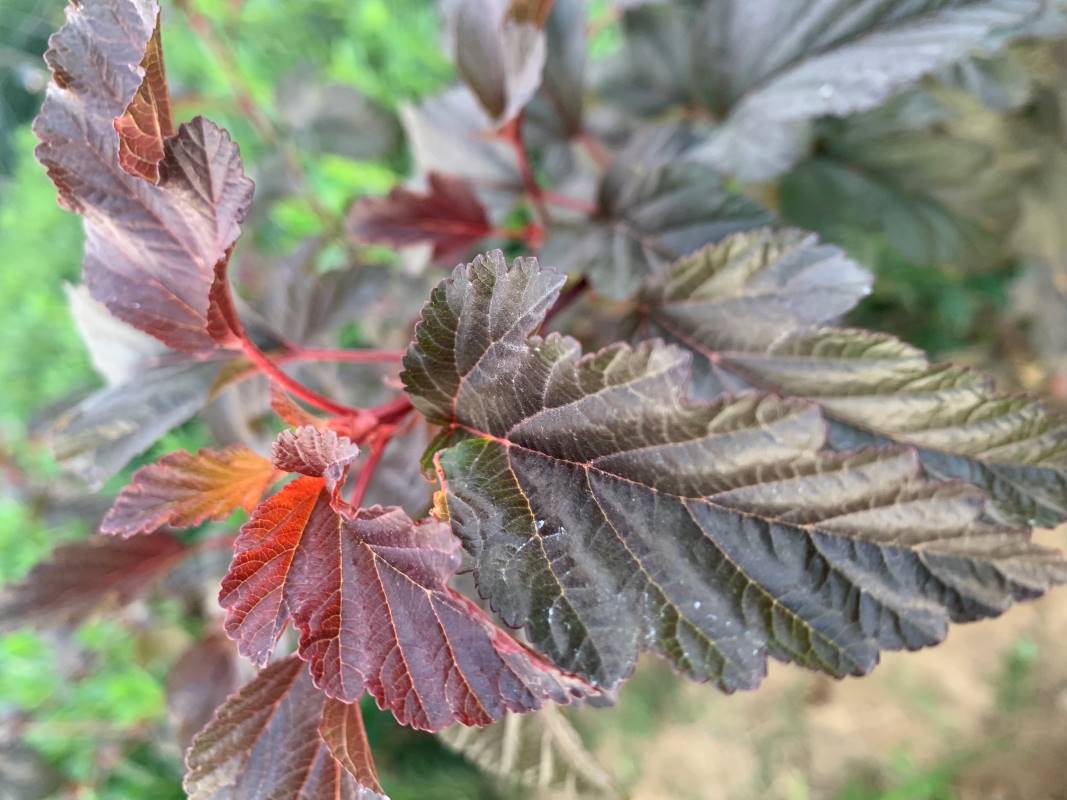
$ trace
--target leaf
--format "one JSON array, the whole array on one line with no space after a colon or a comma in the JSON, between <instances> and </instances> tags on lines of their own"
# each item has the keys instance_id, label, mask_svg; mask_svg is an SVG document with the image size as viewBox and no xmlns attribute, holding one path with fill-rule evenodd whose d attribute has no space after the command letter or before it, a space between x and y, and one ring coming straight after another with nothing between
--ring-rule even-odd
<instances>
[{"instance_id":1,"label":"leaf","mask_svg":"<svg viewBox=\"0 0 1067 800\"><path fill-rule=\"evenodd\" d=\"M319 729L320 734L335 760L343 766L349 774L355 777L361 786L378 793L382 792L359 706L327 698L323 705L323 714Z\"/></svg>"},{"instance_id":2,"label":"leaf","mask_svg":"<svg viewBox=\"0 0 1067 800\"><path fill-rule=\"evenodd\" d=\"M123 605L132 601L173 566L183 556L185 549L181 542L172 536L160 533L128 540L105 537L96 537L59 546L47 559L38 564L19 582L6 586L0 596L0 631L22 627L78 623L90 617L104 602L112 599Z\"/></svg>"},{"instance_id":3,"label":"leaf","mask_svg":"<svg viewBox=\"0 0 1067 800\"><path fill-rule=\"evenodd\" d=\"M523 183L513 148L500 139L485 136L492 123L470 92L465 87L457 87L428 98L417 105L402 105L399 113L417 172L423 176L435 172L462 178L472 185L492 218L496 221L505 214L523 191Z\"/></svg>"},{"instance_id":4,"label":"leaf","mask_svg":"<svg viewBox=\"0 0 1067 800\"><path fill-rule=\"evenodd\" d=\"M53 425L48 436L53 454L63 468L83 479L95 490L125 466L130 459L144 451L163 434L193 417L208 401L222 379L219 362L193 362L144 367L140 373L125 383L98 391L61 416Z\"/></svg>"},{"instance_id":5,"label":"leaf","mask_svg":"<svg viewBox=\"0 0 1067 800\"><path fill-rule=\"evenodd\" d=\"M990 508L997 518L1015 524L1054 524L1067 518L1067 427L1036 401L997 393L990 379L963 367L929 363L922 352L886 334L819 326L828 320L788 311L828 308L842 314L860 295L841 292L859 271L838 251L792 232L762 232L737 236L673 264L661 288L650 294L648 304L652 325L708 360L711 372L735 377L734 383L805 398L818 403L838 425L830 431L833 444L848 449L872 443L897 442L917 446L926 472L937 478L959 478L984 488L994 500ZM833 254L829 260L817 257L820 252Z\"/></svg>"},{"instance_id":6,"label":"leaf","mask_svg":"<svg viewBox=\"0 0 1067 800\"><path fill-rule=\"evenodd\" d=\"M883 107L845 121L829 120L818 126L818 155L801 163L781 181L781 214L793 223L839 239L851 232L883 233L894 249L917 264L951 262L977 266L993 263L1004 256L1001 242L1014 226L1018 211L1018 185L1035 160L1007 120L958 92L916 92L900 96Z\"/></svg>"},{"instance_id":7,"label":"leaf","mask_svg":"<svg viewBox=\"0 0 1067 800\"><path fill-rule=\"evenodd\" d=\"M158 185L161 179L159 165L165 156L165 141L175 134L165 73L158 12L154 28L140 65L143 72L143 77L139 88L123 114L114 120L115 129L119 136L119 165L130 174Z\"/></svg>"},{"instance_id":8,"label":"leaf","mask_svg":"<svg viewBox=\"0 0 1067 800\"><path fill-rule=\"evenodd\" d=\"M507 714L503 720L484 728L452 727L440 732L439 736L447 745L486 772L507 785L536 790L534 795L541 798L595 798L599 799L619 797L610 776L586 748L580 736L559 708L547 706L536 712L524 715Z\"/></svg>"},{"instance_id":9,"label":"leaf","mask_svg":"<svg viewBox=\"0 0 1067 800\"><path fill-rule=\"evenodd\" d=\"M499 126L515 117L530 100L539 87L545 59L546 45L543 29L553 0L450 0L444 4L446 25L458 73L470 88L494 123Z\"/></svg>"},{"instance_id":10,"label":"leaf","mask_svg":"<svg viewBox=\"0 0 1067 800\"><path fill-rule=\"evenodd\" d=\"M842 676L870 672L883 649L919 648L941 641L950 622L988 617L1067 578L1067 566L1056 554L1030 543L1027 533L982 523L983 497L970 486L924 482L914 453L904 450L820 453L827 431L817 408L804 402L751 394L695 405L686 399L689 355L655 340L632 348L620 343L583 357L578 342L558 334L533 337L565 278L540 269L534 259L518 259L510 269L496 251L458 269L433 292L405 359L404 383L415 405L432 422L447 427L436 460L451 525L473 557L478 588L509 626L523 626L531 643L563 669L612 688L629 674L641 649L655 650L694 679L713 680L727 691L759 684L770 656Z\"/></svg>"},{"instance_id":11,"label":"leaf","mask_svg":"<svg viewBox=\"0 0 1067 800\"><path fill-rule=\"evenodd\" d=\"M394 187L385 198L364 198L353 205L347 220L349 234L358 242L399 247L421 244L433 245L432 258L435 263L452 263L466 256L475 244L491 232L492 226L480 201L465 181L432 172L428 176L428 189L423 195L400 186Z\"/></svg>"},{"instance_id":12,"label":"leaf","mask_svg":"<svg viewBox=\"0 0 1067 800\"><path fill-rule=\"evenodd\" d=\"M918 0L906 3L874 3L863 0L818 0L784 8L775 0L720 0L697 4L660 4L627 10L624 19L624 49L615 57L604 86L605 96L640 114L655 116L675 105L703 108L721 122L690 155L717 169L747 181L767 181L789 168L806 150L806 122L822 116L843 116L871 109L926 75L960 60L979 45L991 51L1024 30L1023 25L1040 11L1041 0Z\"/></svg>"},{"instance_id":13,"label":"leaf","mask_svg":"<svg viewBox=\"0 0 1067 800\"><path fill-rule=\"evenodd\" d=\"M146 361L156 358L168 351L158 340L115 318L104 306L93 299L84 285L75 286L64 284L69 310L95 369L105 380L108 386L120 385L141 371Z\"/></svg>"},{"instance_id":14,"label":"leaf","mask_svg":"<svg viewBox=\"0 0 1067 800\"><path fill-rule=\"evenodd\" d=\"M586 0L555 0L545 25L547 50L541 89L525 110L523 121L551 131L560 138L570 139L584 132L584 114L585 78L587 55L587 11Z\"/></svg>"},{"instance_id":15,"label":"leaf","mask_svg":"<svg viewBox=\"0 0 1067 800\"><path fill-rule=\"evenodd\" d=\"M194 642L177 660L167 676L166 691L168 712L179 743L183 750L189 746L195 734L209 723L216 710L239 685L238 664L234 647L223 635L212 633Z\"/></svg>"},{"instance_id":16,"label":"leaf","mask_svg":"<svg viewBox=\"0 0 1067 800\"><path fill-rule=\"evenodd\" d=\"M261 505L242 529L235 546L235 557L220 591L220 602L227 611L226 630L245 656L264 664L289 617L301 632L299 656L308 661L315 684L330 697L353 703L367 690L404 725L435 731L454 722L483 725L501 717L506 710L525 711L539 707L546 698L562 703L585 693L584 685L562 675L495 627L481 609L446 585L460 566L458 544L446 525L430 521L417 525L399 508L351 509L337 498L348 464L343 460L323 468L324 478L300 477ZM293 442L324 434L316 429L305 428L285 438L276 464L287 463ZM322 444L314 452L326 452L331 445ZM341 447L342 459L352 455Z\"/></svg>"},{"instance_id":17,"label":"leaf","mask_svg":"<svg viewBox=\"0 0 1067 800\"><path fill-rule=\"evenodd\" d=\"M175 350L194 352L215 349L208 327L211 288L216 278L216 265L226 262L252 198L252 183L244 176L237 147L226 133L200 117L183 125L165 144L159 186L126 173L119 165L119 136L114 124L136 97L142 82L141 62L151 41L158 9L148 0L87 0L71 6L65 25L53 36L46 60L54 75L33 128L40 141L36 154L59 191L61 205L85 218L84 278L92 295L120 319L156 337Z\"/></svg>"},{"instance_id":18,"label":"leaf","mask_svg":"<svg viewBox=\"0 0 1067 800\"><path fill-rule=\"evenodd\" d=\"M164 526L179 528L195 527L207 520L222 521L239 507L250 513L267 489L280 476L272 463L241 445L235 445L220 451L202 449L195 455L182 451L165 455L156 462L138 470L120 493L101 524L100 532L125 537L153 531Z\"/></svg>"},{"instance_id":19,"label":"leaf","mask_svg":"<svg viewBox=\"0 0 1067 800\"><path fill-rule=\"evenodd\" d=\"M195 738L186 756L187 771L183 783L190 800L243 800L247 798L294 798L298 800L385 800L377 783L363 784L360 779L367 776L350 773L332 754L319 732L328 700L313 685L302 662L293 655L269 666L222 705L212 721ZM350 714L359 715L358 707L352 705Z\"/></svg>"},{"instance_id":20,"label":"leaf","mask_svg":"<svg viewBox=\"0 0 1067 800\"><path fill-rule=\"evenodd\" d=\"M590 275L597 292L613 298L623 298L633 293L644 279L661 271L667 264L683 254L735 232L767 224L771 220L768 212L756 203L726 190L714 170L674 159L683 146L681 137L669 130L655 132L632 143L614 162L603 178L597 196L597 212L574 229L552 230L542 257L561 268Z\"/></svg>"}]
</instances>

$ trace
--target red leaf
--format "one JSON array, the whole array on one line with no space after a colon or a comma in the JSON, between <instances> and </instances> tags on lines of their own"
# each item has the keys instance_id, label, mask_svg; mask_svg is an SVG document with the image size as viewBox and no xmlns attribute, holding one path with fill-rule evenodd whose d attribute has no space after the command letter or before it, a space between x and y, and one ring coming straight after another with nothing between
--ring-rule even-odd
<instances>
[{"instance_id":1,"label":"red leaf","mask_svg":"<svg viewBox=\"0 0 1067 800\"><path fill-rule=\"evenodd\" d=\"M239 507L251 512L267 489L280 476L273 464L245 447L238 445L219 451L202 449L196 455L181 451L166 455L153 464L139 469L130 482L121 492L101 524L100 532L126 537L155 530L165 525L173 527L192 527L209 519L222 520Z\"/></svg>"},{"instance_id":2,"label":"red leaf","mask_svg":"<svg viewBox=\"0 0 1067 800\"><path fill-rule=\"evenodd\" d=\"M119 163L126 172L156 184L160 182L159 162L165 157L164 142L175 133L171 112L168 88L166 82L158 14L154 30L140 65L145 74L136 94L123 115L114 120L114 126L119 136Z\"/></svg>"},{"instance_id":3,"label":"red leaf","mask_svg":"<svg viewBox=\"0 0 1067 800\"><path fill-rule=\"evenodd\" d=\"M115 124L142 90L142 63L150 48L158 7L147 0L84 0L68 8L67 22L52 38L46 59L55 76L33 129L41 141L36 153L59 191L61 205L85 217L84 277L91 294L118 318L154 336L176 350L195 352L217 347L208 330L210 295L219 262L224 264L237 238L252 198L252 183L243 174L238 149L226 132L199 117L180 127L174 136L164 141L159 186L129 174L120 165L120 137ZM117 127L128 131L128 122Z\"/></svg>"},{"instance_id":4,"label":"red leaf","mask_svg":"<svg viewBox=\"0 0 1067 800\"><path fill-rule=\"evenodd\" d=\"M450 263L463 258L476 243L491 232L491 225L484 208L465 180L432 172L428 174L429 190L423 195L402 187L396 187L384 198L366 198L356 203L349 215L348 224L351 237L361 242L401 247L419 244L431 244L433 248L432 260L441 263Z\"/></svg>"},{"instance_id":5,"label":"red leaf","mask_svg":"<svg viewBox=\"0 0 1067 800\"><path fill-rule=\"evenodd\" d=\"M327 420L316 416L300 406L282 389L276 383L270 382L270 400L271 408L278 417L289 426L296 428L307 426L314 427L322 427L326 425Z\"/></svg>"},{"instance_id":6,"label":"red leaf","mask_svg":"<svg viewBox=\"0 0 1067 800\"><path fill-rule=\"evenodd\" d=\"M223 581L220 602L227 611L226 630L244 655L264 664L289 618L301 632L299 656L308 661L316 685L333 698L353 703L367 690L404 725L437 731L455 721L470 725L488 724L510 710L518 712L536 709L548 698L560 703L585 694L588 685L568 677L526 649L493 624L483 610L447 586L461 564L459 544L446 524L430 521L417 525L400 509L375 507L354 512L336 496L352 457L352 446L324 431L308 428L281 436L276 447L276 464L291 463L326 477L301 477L261 505L238 535L232 567ZM323 466L324 454L337 453L339 460Z\"/></svg>"},{"instance_id":7,"label":"red leaf","mask_svg":"<svg viewBox=\"0 0 1067 800\"><path fill-rule=\"evenodd\" d=\"M219 800L223 798L292 798L296 800L385 800L376 782L361 784L367 773L351 774L333 755L318 730L328 719L323 715L327 700L313 685L302 662L293 655L266 668L222 705L210 723L196 736L186 756L187 771L183 784L190 800ZM329 720L333 727L336 711L331 708ZM358 707L352 706L348 713L358 717Z\"/></svg>"},{"instance_id":8,"label":"red leaf","mask_svg":"<svg viewBox=\"0 0 1067 800\"><path fill-rule=\"evenodd\" d=\"M235 545L235 554L228 573L221 585L219 602L227 610L225 632L238 643L239 652L261 666L266 663L289 618L287 599L289 573L294 555L307 528L331 524L337 516L332 510L321 478L302 477L294 481L260 505L242 528Z\"/></svg>"},{"instance_id":9,"label":"red leaf","mask_svg":"<svg viewBox=\"0 0 1067 800\"><path fill-rule=\"evenodd\" d=\"M8 630L24 626L63 623L74 624L87 618L109 598L125 605L142 593L177 562L186 551L181 542L168 534L155 534L128 540L97 537L60 546L44 561L35 566L22 581L8 586L0 595L0 630Z\"/></svg>"},{"instance_id":10,"label":"red leaf","mask_svg":"<svg viewBox=\"0 0 1067 800\"><path fill-rule=\"evenodd\" d=\"M364 787L380 793L382 789L379 782L362 717L358 704L349 704L327 698L324 703L319 733L335 759Z\"/></svg>"}]
</instances>

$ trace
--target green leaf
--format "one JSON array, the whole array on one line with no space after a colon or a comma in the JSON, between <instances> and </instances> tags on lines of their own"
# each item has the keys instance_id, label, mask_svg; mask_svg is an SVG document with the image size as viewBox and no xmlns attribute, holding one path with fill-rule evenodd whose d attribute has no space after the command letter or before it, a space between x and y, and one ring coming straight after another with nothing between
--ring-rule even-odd
<instances>
[{"instance_id":1,"label":"green leaf","mask_svg":"<svg viewBox=\"0 0 1067 800\"><path fill-rule=\"evenodd\" d=\"M454 430L460 441L435 454L451 524L474 559L477 587L510 626L525 626L527 637L561 667L611 688L631 673L639 651L654 650L691 678L714 681L724 689L752 688L761 682L768 655L838 675L866 673L876 665L880 649L920 648L941 641L949 623L1000 614L1012 601L1033 597L1067 576L1059 555L1029 543L1026 533L984 523L981 492L965 485L924 482L913 451L899 449L842 454L820 452L827 431L817 407L801 401L749 394L696 405L687 399L689 354L660 342L615 345L583 357L579 343L557 334L533 336L565 279L521 258L510 269L498 251L458 269L434 290L407 354L402 378L417 408L432 421Z\"/></svg>"},{"instance_id":2,"label":"green leaf","mask_svg":"<svg viewBox=\"0 0 1067 800\"><path fill-rule=\"evenodd\" d=\"M902 443L918 447L925 471L933 477L961 479L985 489L993 499L989 510L998 519L1011 524L1054 524L1067 518L1067 427L1035 400L997 393L990 379L963 367L930 363L922 352L886 334L820 326L825 320L781 313L780 309L834 307L839 314L849 309L827 273L823 288L812 291L813 277L825 265L814 254L835 251L842 266L849 263L840 252L790 231L763 231L735 237L676 262L660 288L648 294L649 320L653 328L700 355L705 395L727 388L755 387L817 402L833 422L830 438L835 447L849 449L868 444ZM839 278L857 268L840 266ZM752 321L742 326L740 310Z\"/></svg>"}]
</instances>

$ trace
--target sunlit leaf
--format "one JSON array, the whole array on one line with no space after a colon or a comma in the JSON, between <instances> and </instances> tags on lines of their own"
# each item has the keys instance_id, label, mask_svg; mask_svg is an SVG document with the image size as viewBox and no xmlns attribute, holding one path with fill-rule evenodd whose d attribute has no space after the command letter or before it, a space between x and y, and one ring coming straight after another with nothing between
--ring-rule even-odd
<instances>
[{"instance_id":1,"label":"sunlit leaf","mask_svg":"<svg viewBox=\"0 0 1067 800\"><path fill-rule=\"evenodd\" d=\"M193 527L207 520L223 520L239 507L250 513L279 473L271 462L239 444L220 451L200 450L196 455L181 451L169 454L152 464L139 469L119 495L101 524L101 533L125 536L150 532L164 526L180 528Z\"/></svg>"},{"instance_id":2,"label":"sunlit leaf","mask_svg":"<svg viewBox=\"0 0 1067 800\"><path fill-rule=\"evenodd\" d=\"M331 697L353 703L367 690L403 724L434 731L454 722L484 726L506 712L537 709L547 698L562 703L585 693L585 685L563 675L495 627L483 610L447 586L460 565L459 544L446 525L431 520L417 525L399 508L350 509L337 495L353 454L349 446L314 428L282 436L275 455L277 465L291 464L325 477L300 477L261 505L242 529L235 546L235 557L220 593L220 602L227 611L226 630L246 656L264 664L289 618L301 632L299 655L308 661L315 683ZM304 456L291 457L302 440L323 439L322 444L299 447ZM340 460L326 465L320 454L337 451Z\"/></svg>"},{"instance_id":3,"label":"sunlit leaf","mask_svg":"<svg viewBox=\"0 0 1067 800\"><path fill-rule=\"evenodd\" d=\"M530 642L563 668L612 687L628 676L641 649L655 650L692 678L714 681L726 689L753 688L764 676L768 655L841 676L869 672L883 649L913 649L940 642L949 624L990 616L1067 578L1067 568L1055 552L1030 544L1027 533L984 523L982 493L961 484L926 483L913 452L902 449L841 454L820 453L827 431L817 406L755 393L697 405L686 398L689 357L682 349L652 341L632 347L620 344L583 356L578 342L560 335L532 336L565 279L521 258L509 269L498 251L459 268L434 291L405 358L403 380L417 408L451 435L439 438L436 460L451 524L475 560L477 585L508 625L524 626Z\"/></svg>"}]
</instances>

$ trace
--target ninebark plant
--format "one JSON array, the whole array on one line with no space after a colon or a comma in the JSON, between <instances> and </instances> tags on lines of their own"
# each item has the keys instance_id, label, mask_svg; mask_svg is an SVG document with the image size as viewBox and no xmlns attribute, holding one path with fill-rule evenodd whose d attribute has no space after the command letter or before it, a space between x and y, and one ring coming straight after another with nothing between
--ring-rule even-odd
<instances>
[{"instance_id":1,"label":"ninebark plant","mask_svg":"<svg viewBox=\"0 0 1067 800\"><path fill-rule=\"evenodd\" d=\"M412 184L353 204L346 225L352 242L418 249L426 273L448 266L415 320L393 314L409 343L404 351L321 348L290 338L266 306L238 300L227 271L254 199L235 141L207 119L172 120L155 0L78 0L45 55L53 77L34 131L61 205L85 219L84 289L75 293L90 347L123 352L112 385L65 414L53 434L60 462L97 486L216 395L260 386L281 431L263 455L242 444L166 456L134 473L91 541L66 546L5 594L0 613L7 624L84 618L106 595L129 601L203 544L175 532L245 510L250 516L232 541L233 559L219 589L226 636L262 671L220 706L188 748L185 787L192 798L382 797L357 704L366 693L404 725L441 732L493 769L493 740L463 731L536 711L534 766L525 770L513 738L503 745L515 780L605 797L611 784L578 757L556 705L610 702L644 650L658 654L684 676L728 691L757 688L771 657L839 677L868 674L884 651L936 645L952 623L991 617L1067 578L1060 554L1030 542L1030 527L1067 519L1067 429L1035 400L999 394L983 375L938 363L893 337L838 325L870 289L871 276L840 249L782 224L738 185L777 177L803 154L815 119L869 110L931 72L1025 31L1041 4L1024 0L774 2L726 0L626 5L621 53L587 65L585 7L577 0L450 0L443 9L462 85L402 113L417 173ZM264 268L258 278L318 313L352 288L342 277ZM382 506L386 471L426 501ZM294 366L332 361L354 365L329 384ZM376 292L395 292L408 273L380 269ZM384 383L346 379L372 362L387 371ZM459 592L453 578L470 571L476 591Z\"/></svg>"}]
</instances>

